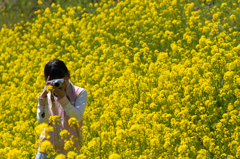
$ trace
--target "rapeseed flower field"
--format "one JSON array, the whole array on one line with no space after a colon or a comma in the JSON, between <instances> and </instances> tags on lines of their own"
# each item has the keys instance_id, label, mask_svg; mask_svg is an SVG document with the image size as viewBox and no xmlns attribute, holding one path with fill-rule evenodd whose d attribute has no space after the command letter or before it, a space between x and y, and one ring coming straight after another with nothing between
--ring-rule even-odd
<instances>
[{"instance_id":1,"label":"rapeseed flower field","mask_svg":"<svg viewBox=\"0 0 240 159\"><path fill-rule=\"evenodd\" d=\"M135 159L156 158L160 159L173 158L195 158L199 159L226 158L240 158L240 78L239 74L240 68L239 20L240 14L240 0L229 1L225 0L216 1L212 0L199 1L185 0L133 0L111 1L103 0L99 3L91 4L89 6L96 9L96 13L89 13L83 8L77 6L63 10L60 5L52 4L51 8L37 11L38 17L32 23L26 22L14 25L14 30L3 26L0 32L0 88L1 92L0 101L0 158L14 159L19 158L34 158L38 148L39 134L45 125L39 125L36 115L38 98L45 84L43 71L46 63L55 58L65 61L71 73L71 82L86 89L88 93L88 102L84 115L82 131L83 135L81 150L75 150L71 147L72 139L67 137L69 133L63 130L60 134L62 138L67 138L64 149L69 150L67 156L54 153L51 143L43 142L41 148L48 151L52 157L61 158L104 158L117 159L130 158ZM75 120L71 119L70 123L74 126ZM49 127L49 131L53 128Z\"/></svg>"}]
</instances>

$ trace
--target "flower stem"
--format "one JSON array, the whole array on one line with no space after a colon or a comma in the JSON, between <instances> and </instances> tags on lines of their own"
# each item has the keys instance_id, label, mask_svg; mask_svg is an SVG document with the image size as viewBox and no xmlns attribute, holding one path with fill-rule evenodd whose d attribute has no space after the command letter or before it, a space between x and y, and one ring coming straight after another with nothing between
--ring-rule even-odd
<instances>
[{"instance_id":1,"label":"flower stem","mask_svg":"<svg viewBox=\"0 0 240 159\"><path fill-rule=\"evenodd\" d=\"M82 145L81 144L80 135L77 124L75 127L75 129L77 134L79 145L79 151L80 149Z\"/></svg>"}]
</instances>

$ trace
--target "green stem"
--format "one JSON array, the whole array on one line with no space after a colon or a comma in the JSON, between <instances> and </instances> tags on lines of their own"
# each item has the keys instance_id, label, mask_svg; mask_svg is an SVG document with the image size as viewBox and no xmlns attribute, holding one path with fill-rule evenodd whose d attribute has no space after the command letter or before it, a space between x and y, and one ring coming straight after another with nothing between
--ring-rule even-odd
<instances>
[{"instance_id":1,"label":"green stem","mask_svg":"<svg viewBox=\"0 0 240 159\"><path fill-rule=\"evenodd\" d=\"M58 122L56 122L56 126L57 140L59 153L61 151L59 141L59 137L58 126Z\"/></svg>"},{"instance_id":2,"label":"green stem","mask_svg":"<svg viewBox=\"0 0 240 159\"><path fill-rule=\"evenodd\" d=\"M56 150L55 139L53 135L53 145L55 150ZM54 128L53 134L55 134L55 130Z\"/></svg>"},{"instance_id":3,"label":"green stem","mask_svg":"<svg viewBox=\"0 0 240 159\"><path fill-rule=\"evenodd\" d=\"M78 127L76 125L75 127L77 134L79 145L79 151L81 147L81 141L79 135L80 137L80 134L78 130Z\"/></svg>"}]
</instances>

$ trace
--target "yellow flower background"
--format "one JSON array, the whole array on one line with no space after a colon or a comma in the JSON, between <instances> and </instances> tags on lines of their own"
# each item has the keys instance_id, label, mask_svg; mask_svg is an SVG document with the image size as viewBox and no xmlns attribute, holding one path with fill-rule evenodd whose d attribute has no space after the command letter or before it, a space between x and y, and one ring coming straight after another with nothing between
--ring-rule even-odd
<instances>
[{"instance_id":1,"label":"yellow flower background","mask_svg":"<svg viewBox=\"0 0 240 159\"><path fill-rule=\"evenodd\" d=\"M88 103L84 114L82 146L78 154L71 150L66 157L59 154L57 158L130 158L134 159L157 158L240 158L240 78L239 74L240 68L239 20L240 14L240 1L234 0L230 1L220 0L215 4L214 0L199 1L183 0L126 0L117 2L103 0L98 4L89 4L97 11L88 14L83 7L75 7L64 10L60 6L55 4L43 11L37 11L38 17L32 23L28 22L14 25L14 29L10 29L5 26L0 30L0 88L1 92L0 101L0 158L34 158L38 148L39 134L43 128L38 126L39 124L36 117L38 97L45 85L44 76L44 67L47 62L55 58L63 60L69 69L71 76L70 81L76 85L86 88L88 95ZM68 132L61 132L62 137L66 138ZM49 143L45 142L45 149L50 149ZM72 143L71 139L66 143Z\"/></svg>"}]
</instances>

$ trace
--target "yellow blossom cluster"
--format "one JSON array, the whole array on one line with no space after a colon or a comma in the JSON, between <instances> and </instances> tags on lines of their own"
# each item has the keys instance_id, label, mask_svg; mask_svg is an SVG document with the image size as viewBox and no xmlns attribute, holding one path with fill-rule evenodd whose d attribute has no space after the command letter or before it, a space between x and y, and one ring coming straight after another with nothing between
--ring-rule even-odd
<instances>
[{"instance_id":1,"label":"yellow blossom cluster","mask_svg":"<svg viewBox=\"0 0 240 159\"><path fill-rule=\"evenodd\" d=\"M56 154L57 158L130 158L134 159L153 158L240 158L240 74L240 65L239 22L240 0L229 1L225 0L218 1L208 0L204 1L180 0L100 0L102 2L88 5L93 9L89 11L77 6L63 10L60 5L52 4L51 8L37 12L38 16L32 23L26 22L23 26L14 24L14 30L3 26L0 31L0 88L1 92L0 101L0 154L1 158L34 158L38 149L39 133L43 126L39 126L36 115L38 98L45 86L44 75L44 67L47 62L55 58L62 60L66 63L71 75L70 81L75 85L85 88L88 93L88 101L83 118L82 135L82 144L80 150L74 152L72 146L73 142L66 131L60 132L61 137L66 139L65 150L69 150L67 155ZM52 149L51 143L43 141L42 148L47 151ZM72 118L68 123L74 126L76 122ZM51 117L53 122L59 119ZM42 0L38 0L39 5ZM49 131L53 129L49 127Z\"/></svg>"},{"instance_id":2,"label":"yellow blossom cluster","mask_svg":"<svg viewBox=\"0 0 240 159\"><path fill-rule=\"evenodd\" d=\"M46 88L47 92L53 92L54 90L52 85L48 85Z\"/></svg>"},{"instance_id":3,"label":"yellow blossom cluster","mask_svg":"<svg viewBox=\"0 0 240 159\"><path fill-rule=\"evenodd\" d=\"M69 123L70 127L77 128L79 127L79 122L75 119L77 118L71 118L68 120L68 125Z\"/></svg>"}]
</instances>

